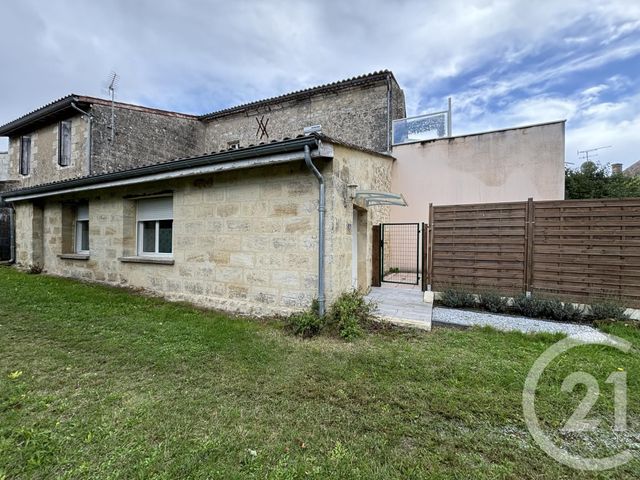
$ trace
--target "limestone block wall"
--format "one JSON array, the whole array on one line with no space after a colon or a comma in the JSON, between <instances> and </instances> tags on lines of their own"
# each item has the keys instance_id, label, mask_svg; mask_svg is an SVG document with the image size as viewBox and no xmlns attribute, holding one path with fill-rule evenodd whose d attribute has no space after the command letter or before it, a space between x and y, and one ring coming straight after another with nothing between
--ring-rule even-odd
<instances>
[{"instance_id":1,"label":"limestone block wall","mask_svg":"<svg viewBox=\"0 0 640 480\"><path fill-rule=\"evenodd\" d=\"M287 164L155 183L126 188L118 188L50 198L40 207L28 202L16 202L17 240L17 264L23 268L41 264L47 273L118 285L140 287L174 300L183 300L210 307L252 315L266 315L305 309L317 295L318 241L318 183L301 161ZM392 159L335 146L335 160L315 160L327 181L327 274L326 291L329 304L343 291L351 288L351 230L353 206L348 194L347 183L356 182L363 188L386 189L390 180ZM136 201L138 197L169 193L173 196L173 265L122 262L121 258L136 255ZM81 201L89 204L90 259L60 258L61 254L69 253L73 231L69 221L69 205ZM363 215L361 232L368 234L366 248L361 252L369 266L364 277L369 285L371 260L370 235L371 225L387 218L386 208L373 207Z\"/></svg>"},{"instance_id":2,"label":"limestone block wall","mask_svg":"<svg viewBox=\"0 0 640 480\"><path fill-rule=\"evenodd\" d=\"M87 161L87 154L88 130L86 121L79 115L71 118L71 133L72 145L70 165L62 167L58 163L58 130L59 126L57 122L31 132L31 157L29 175L20 175L21 137L10 137L9 142L9 173L10 179L16 182L11 188L23 188L45 183L79 177L88 174Z\"/></svg>"},{"instance_id":3,"label":"limestone block wall","mask_svg":"<svg viewBox=\"0 0 640 480\"><path fill-rule=\"evenodd\" d=\"M92 141L92 174L138 167L206 153L203 143L204 133L204 126L196 117L166 112L154 112L121 106L114 108L114 133L112 141L111 116L111 107L107 105L95 104L91 108L93 118Z\"/></svg>"},{"instance_id":4,"label":"limestone block wall","mask_svg":"<svg viewBox=\"0 0 640 480\"><path fill-rule=\"evenodd\" d=\"M348 184L358 184L358 190L372 190L389 192L391 184L391 170L394 161L392 157L375 155L335 145L332 166L334 171L333 178L334 185L330 192L329 210L332 214L330 258L330 273L333 291L338 292L351 289L352 267L353 202L350 197ZM360 211L360 220L357 233L366 235L359 246L365 246L358 252L362 257L359 263L365 270L359 269L359 287L364 290L371 285L372 239L372 226L389 220L389 206L372 206Z\"/></svg>"},{"instance_id":5,"label":"limestone block wall","mask_svg":"<svg viewBox=\"0 0 640 480\"><path fill-rule=\"evenodd\" d=\"M376 151L387 151L387 134L389 126L389 110L392 119L405 117L404 94L395 81L392 81L392 104L388 105L388 87L385 80L376 84L316 95L302 99L278 103L253 109L247 109L232 114L214 118L206 122L204 146L207 151L215 151L228 148L229 142L239 141L242 147L272 140L302 135L304 127L320 124L324 134L343 141ZM261 137L257 120L268 121L267 129L269 137Z\"/></svg>"}]
</instances>

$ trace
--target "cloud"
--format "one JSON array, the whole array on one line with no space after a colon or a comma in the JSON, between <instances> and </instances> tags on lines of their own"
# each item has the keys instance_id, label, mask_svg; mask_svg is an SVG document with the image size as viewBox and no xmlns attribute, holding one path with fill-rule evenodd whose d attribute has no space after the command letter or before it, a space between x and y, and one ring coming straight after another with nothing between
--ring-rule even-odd
<instances>
[{"instance_id":1,"label":"cloud","mask_svg":"<svg viewBox=\"0 0 640 480\"><path fill-rule=\"evenodd\" d=\"M444 108L447 95L454 95L455 127L483 129L514 126L506 122L544 121L557 116L595 118L604 115L617 123L635 118L618 101L637 88L638 72L601 72L611 65L629 65L640 56L640 3L634 0L611 2L572 0L543 2L486 0L441 2L417 0L288 1L284 0L191 1L175 0L106 0L102 2L28 0L8 2L0 7L3 25L0 42L14 47L5 49L3 74L0 78L0 124L71 92L106 96L105 82L109 73L115 70L121 78L118 94L120 100L193 113L202 113L384 68L392 69L405 90L409 114ZM588 124L575 122L577 129ZM583 103L589 95L593 104Z\"/></svg>"}]
</instances>

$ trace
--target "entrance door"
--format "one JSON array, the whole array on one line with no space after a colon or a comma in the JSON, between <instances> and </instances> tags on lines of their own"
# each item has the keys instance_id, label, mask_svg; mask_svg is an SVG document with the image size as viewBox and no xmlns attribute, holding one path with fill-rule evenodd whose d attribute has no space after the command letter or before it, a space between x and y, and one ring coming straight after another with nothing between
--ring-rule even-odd
<instances>
[{"instance_id":1,"label":"entrance door","mask_svg":"<svg viewBox=\"0 0 640 480\"><path fill-rule=\"evenodd\" d=\"M358 289L358 258L359 260L358 251L358 213L356 209L353 209L352 230L352 288Z\"/></svg>"},{"instance_id":2,"label":"entrance door","mask_svg":"<svg viewBox=\"0 0 640 480\"><path fill-rule=\"evenodd\" d=\"M409 284L415 285L419 284L420 270L420 223L388 223L381 226L381 282Z\"/></svg>"}]
</instances>

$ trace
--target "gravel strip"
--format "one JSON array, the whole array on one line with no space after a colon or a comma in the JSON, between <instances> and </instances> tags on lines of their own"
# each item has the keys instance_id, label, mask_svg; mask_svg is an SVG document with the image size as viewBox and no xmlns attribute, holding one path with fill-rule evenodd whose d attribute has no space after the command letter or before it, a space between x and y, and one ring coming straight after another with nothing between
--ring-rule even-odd
<instances>
[{"instance_id":1,"label":"gravel strip","mask_svg":"<svg viewBox=\"0 0 640 480\"><path fill-rule=\"evenodd\" d=\"M437 323L471 327L472 326L487 326L504 331L519 331L525 333L537 333L541 332L552 333L562 333L572 337L580 339L586 342L606 338L604 334L594 328L584 325L579 325L548 321L524 317L510 316L438 307L433 307L432 321Z\"/></svg>"}]
</instances>

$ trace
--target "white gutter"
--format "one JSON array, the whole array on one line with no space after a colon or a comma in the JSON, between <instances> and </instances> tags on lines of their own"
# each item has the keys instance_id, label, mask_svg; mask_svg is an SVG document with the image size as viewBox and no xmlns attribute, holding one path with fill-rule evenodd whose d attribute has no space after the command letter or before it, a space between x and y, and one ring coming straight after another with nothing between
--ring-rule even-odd
<instances>
[{"instance_id":1,"label":"white gutter","mask_svg":"<svg viewBox=\"0 0 640 480\"><path fill-rule=\"evenodd\" d=\"M153 174L132 178L117 180L78 187L64 189L48 192L11 196L10 191L8 196L2 198L7 202L17 202L34 199L95 190L132 185L165 180L216 173L227 171L281 164L305 159L304 151L272 155L253 159L246 159L183 169L174 171ZM310 155L315 158L333 158L333 147L324 143L323 147L313 151Z\"/></svg>"}]
</instances>

